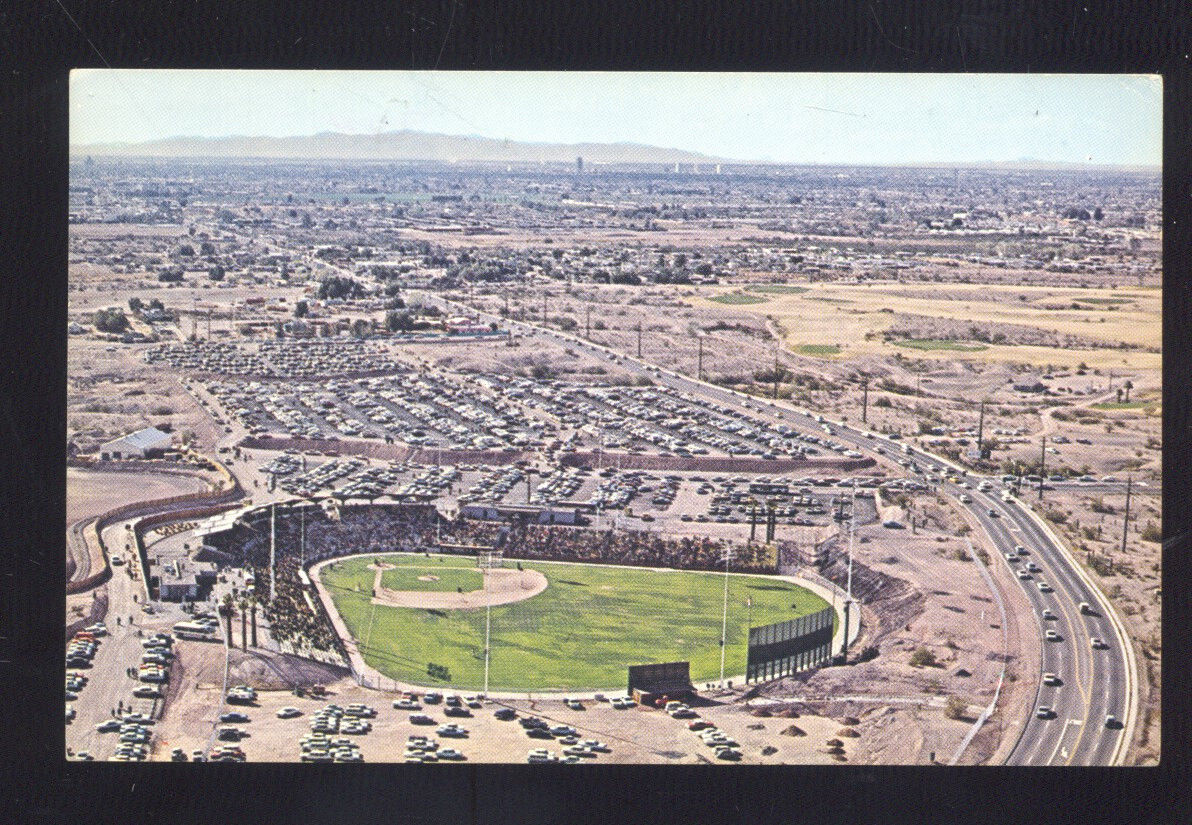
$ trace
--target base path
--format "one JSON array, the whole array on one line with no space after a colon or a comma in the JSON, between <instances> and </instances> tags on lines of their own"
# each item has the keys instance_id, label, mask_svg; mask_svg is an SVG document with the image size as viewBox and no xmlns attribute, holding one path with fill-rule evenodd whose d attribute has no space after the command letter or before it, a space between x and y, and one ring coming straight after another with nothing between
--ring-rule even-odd
<instances>
[{"instance_id":1,"label":"base path","mask_svg":"<svg viewBox=\"0 0 1192 825\"><path fill-rule=\"evenodd\" d=\"M427 609L443 609L462 610L509 604L525 600L537 595L546 589L548 581L543 574L535 570L524 569L492 568L483 571L484 584L482 589L462 593L446 591L398 591L381 586L383 572L394 567L384 563L368 565L375 572L372 603L378 605Z\"/></svg>"}]
</instances>

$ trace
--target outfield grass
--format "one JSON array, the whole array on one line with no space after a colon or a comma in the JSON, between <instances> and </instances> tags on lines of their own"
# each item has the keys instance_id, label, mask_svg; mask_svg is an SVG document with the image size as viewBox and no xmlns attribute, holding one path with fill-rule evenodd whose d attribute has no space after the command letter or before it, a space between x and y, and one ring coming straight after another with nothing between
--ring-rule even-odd
<instances>
[{"instance_id":1,"label":"outfield grass","mask_svg":"<svg viewBox=\"0 0 1192 825\"><path fill-rule=\"evenodd\" d=\"M689 659L693 681L698 684L719 678L719 645L724 588L724 575L683 571L661 571L533 561L522 564L543 573L550 583L545 591L525 601L492 608L490 690L614 689L625 684L627 665ZM374 571L367 569L374 556L337 561L335 570L323 567L320 576L369 665L392 678L422 684L448 684L461 689L482 688L485 610L445 611L371 605L370 592ZM826 602L811 592L781 580L755 576L729 576L726 674L745 672L746 628L802 616L827 606ZM437 564L440 556L389 554L383 560L403 568ZM448 667L451 682L440 682L427 676L428 662ZM473 559L445 557L443 569L473 564Z\"/></svg>"},{"instance_id":2,"label":"outfield grass","mask_svg":"<svg viewBox=\"0 0 1192 825\"><path fill-rule=\"evenodd\" d=\"M838 355L841 351L841 347L833 345L801 344L795 347L794 350L801 354L813 356L826 355Z\"/></svg>"},{"instance_id":3,"label":"outfield grass","mask_svg":"<svg viewBox=\"0 0 1192 825\"><path fill-rule=\"evenodd\" d=\"M976 344L966 344L955 341L942 339L902 339L891 342L897 346L921 350L947 350L973 352L987 349L986 345Z\"/></svg>"},{"instance_id":4,"label":"outfield grass","mask_svg":"<svg viewBox=\"0 0 1192 825\"><path fill-rule=\"evenodd\" d=\"M770 299L764 297L736 292L738 293L726 293L708 298L709 301L730 305L741 305L765 303Z\"/></svg>"},{"instance_id":5,"label":"outfield grass","mask_svg":"<svg viewBox=\"0 0 1192 825\"><path fill-rule=\"evenodd\" d=\"M809 291L808 287L784 284L755 284L746 287L747 291L772 294L799 294Z\"/></svg>"}]
</instances>

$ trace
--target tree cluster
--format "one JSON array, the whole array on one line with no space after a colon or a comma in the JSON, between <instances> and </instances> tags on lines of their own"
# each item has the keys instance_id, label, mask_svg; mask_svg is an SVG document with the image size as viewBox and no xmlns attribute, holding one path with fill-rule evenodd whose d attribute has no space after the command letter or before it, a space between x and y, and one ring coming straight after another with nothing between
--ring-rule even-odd
<instances>
[{"instance_id":1,"label":"tree cluster","mask_svg":"<svg viewBox=\"0 0 1192 825\"><path fill-rule=\"evenodd\" d=\"M99 309L94 315L93 322L98 331L110 333L119 333L129 329L129 322L123 311L118 308Z\"/></svg>"}]
</instances>

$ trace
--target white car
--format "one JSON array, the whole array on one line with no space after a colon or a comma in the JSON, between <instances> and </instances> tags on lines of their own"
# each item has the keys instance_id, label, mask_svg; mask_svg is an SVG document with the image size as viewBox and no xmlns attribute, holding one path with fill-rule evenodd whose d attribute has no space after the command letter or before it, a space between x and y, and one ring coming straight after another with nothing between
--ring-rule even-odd
<instances>
[{"instance_id":1,"label":"white car","mask_svg":"<svg viewBox=\"0 0 1192 825\"><path fill-rule=\"evenodd\" d=\"M288 706L279 709L276 714L278 718L284 719L293 718L301 715L302 712L296 707Z\"/></svg>"},{"instance_id":2,"label":"white car","mask_svg":"<svg viewBox=\"0 0 1192 825\"><path fill-rule=\"evenodd\" d=\"M1047 641L1060 641L1060 637L1058 633L1054 630L1048 629L1045 633L1045 637Z\"/></svg>"}]
</instances>

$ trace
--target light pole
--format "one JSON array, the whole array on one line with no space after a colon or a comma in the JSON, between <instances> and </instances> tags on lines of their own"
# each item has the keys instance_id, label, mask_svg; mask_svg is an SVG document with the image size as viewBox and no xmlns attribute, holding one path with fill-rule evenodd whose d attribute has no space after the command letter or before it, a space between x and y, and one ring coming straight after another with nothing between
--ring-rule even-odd
<instances>
[{"instance_id":1,"label":"light pole","mask_svg":"<svg viewBox=\"0 0 1192 825\"><path fill-rule=\"evenodd\" d=\"M729 574L729 563L732 557L732 551L729 547L725 552L724 558L725 564L724 595L722 619L722 634L720 642L721 650L720 677L720 688L724 689L724 679L727 625L728 586Z\"/></svg>"},{"instance_id":2,"label":"light pole","mask_svg":"<svg viewBox=\"0 0 1192 825\"><path fill-rule=\"evenodd\" d=\"M484 687L484 697L488 698L489 678L490 650L491 605L487 596L487 577L485 577L486 605L485 646L485 664Z\"/></svg>"}]
</instances>

